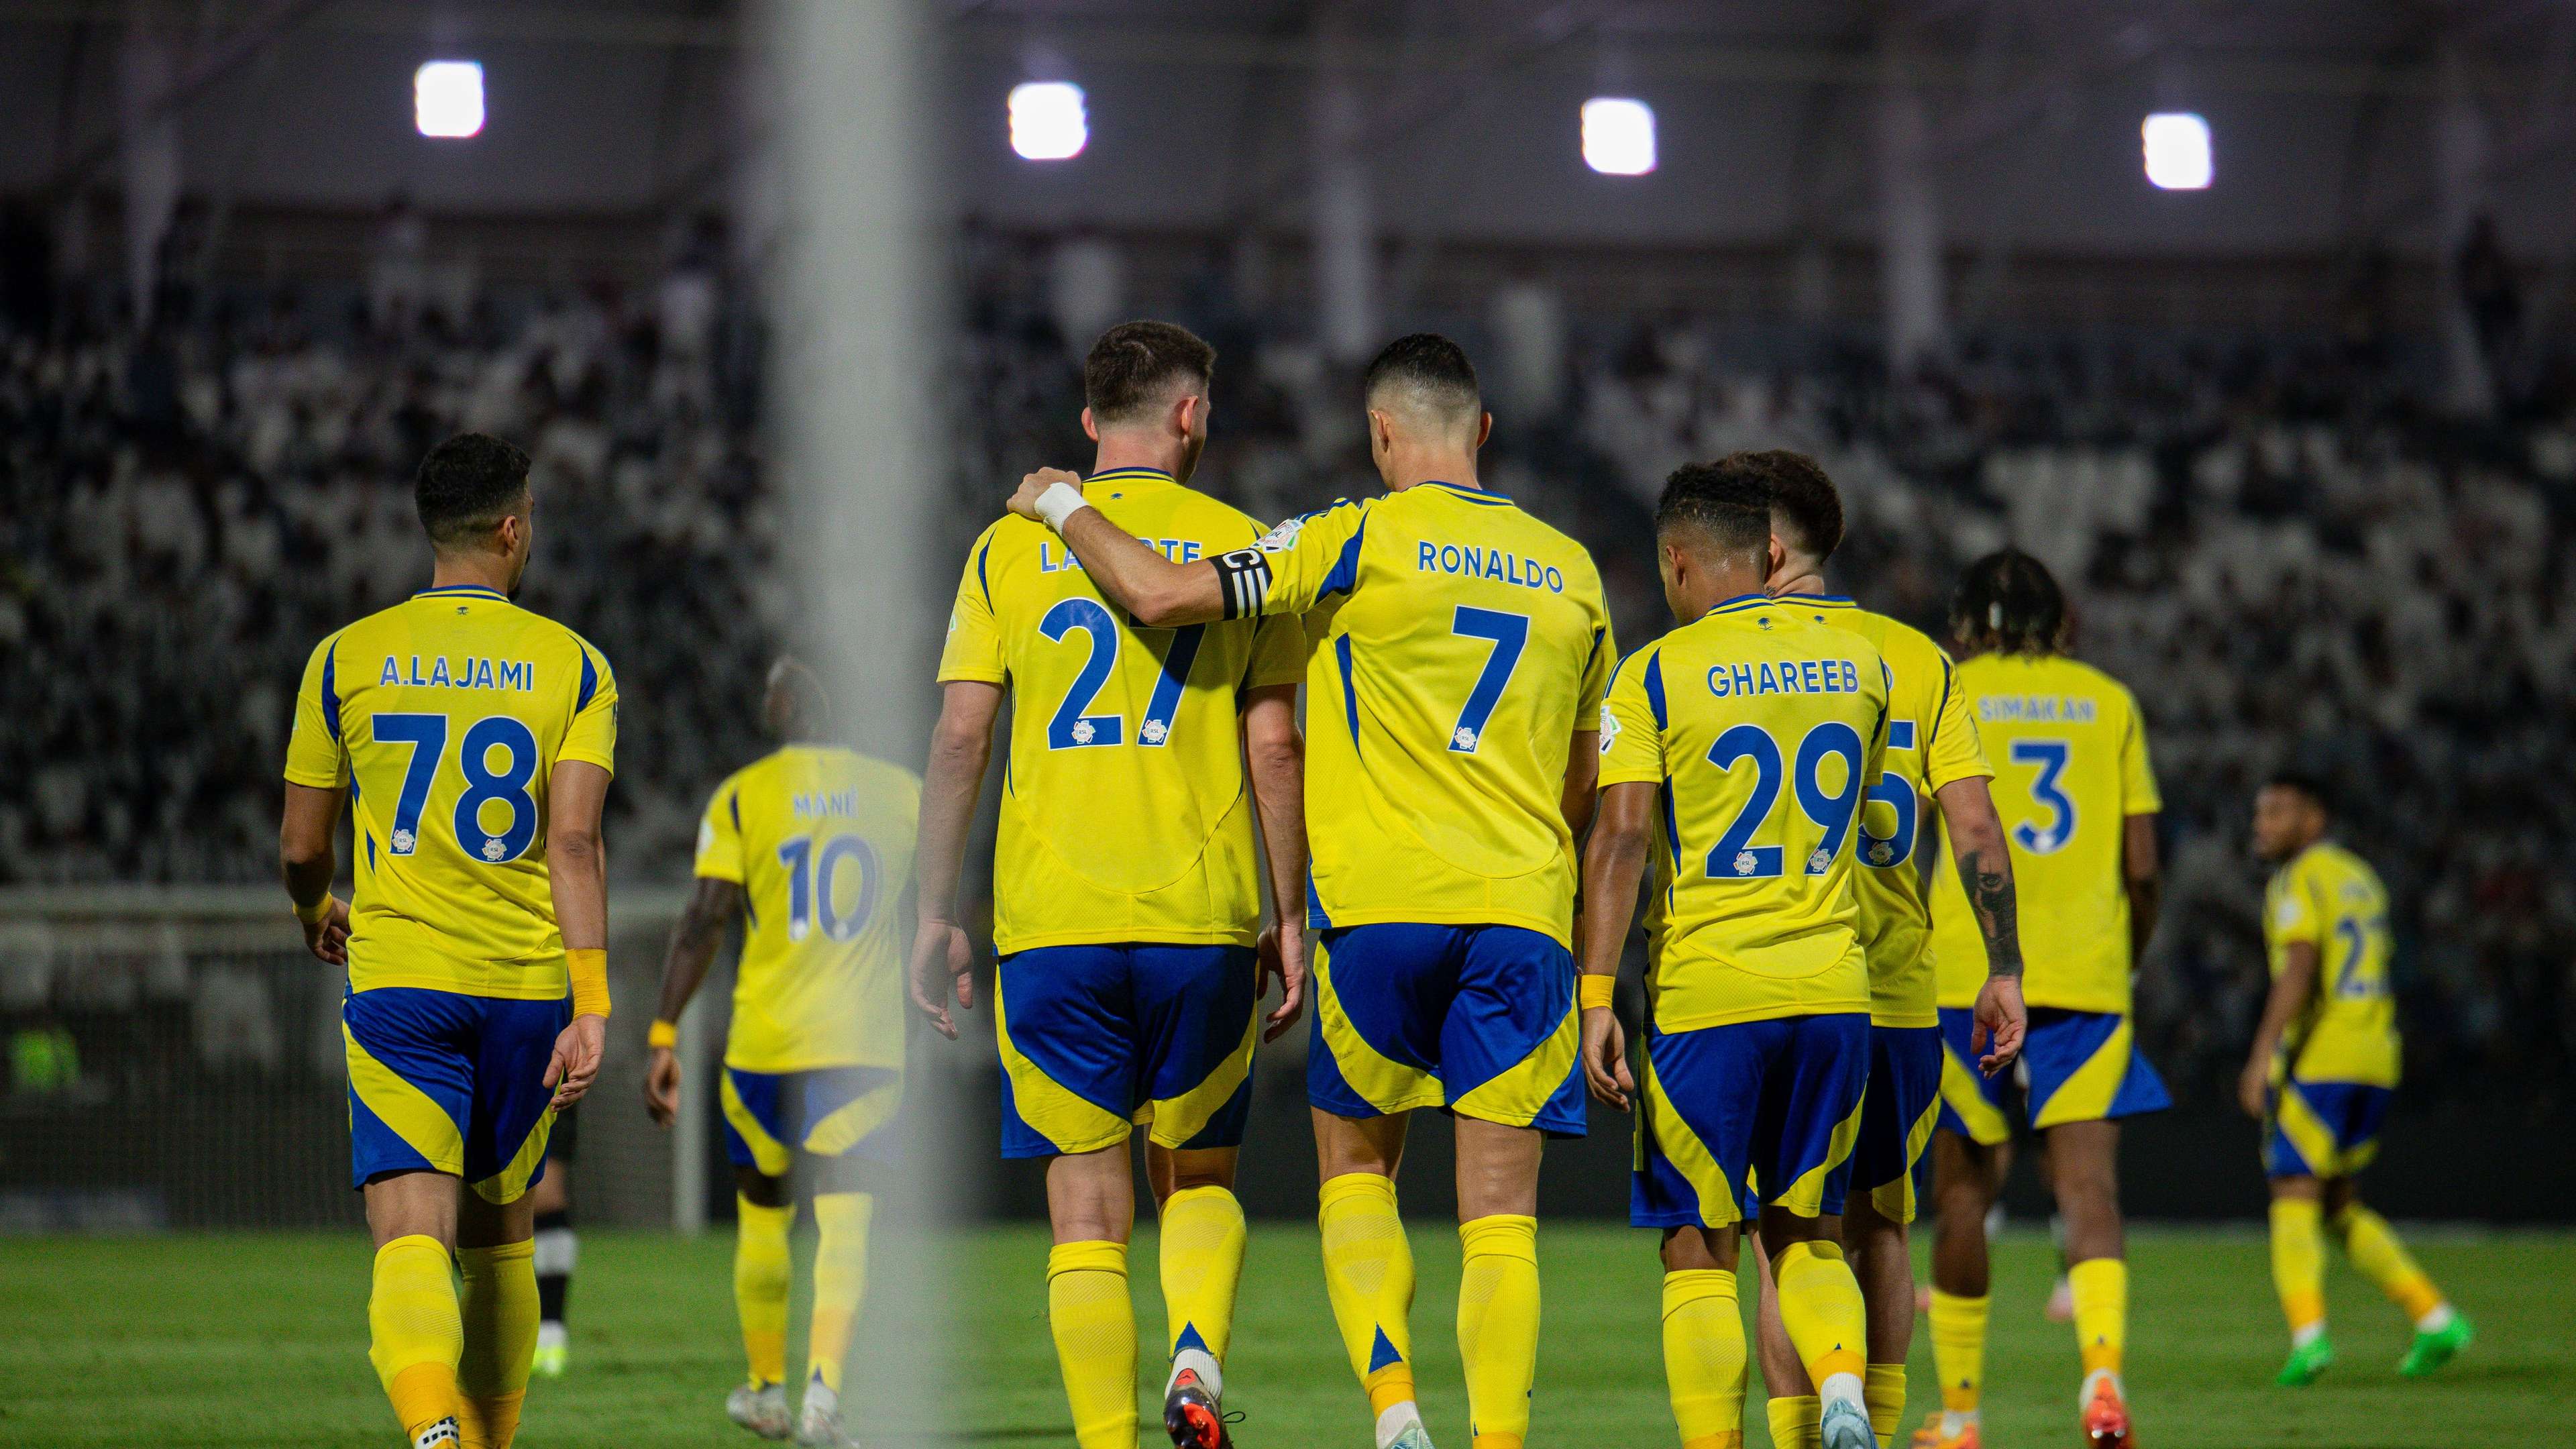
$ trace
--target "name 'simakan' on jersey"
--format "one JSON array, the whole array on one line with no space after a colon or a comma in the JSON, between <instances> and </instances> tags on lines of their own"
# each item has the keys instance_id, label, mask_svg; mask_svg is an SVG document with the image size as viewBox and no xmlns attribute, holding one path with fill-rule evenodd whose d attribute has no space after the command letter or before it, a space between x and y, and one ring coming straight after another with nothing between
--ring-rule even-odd
<instances>
[{"instance_id":1,"label":"name 'simakan' on jersey","mask_svg":"<svg viewBox=\"0 0 2576 1449\"><path fill-rule=\"evenodd\" d=\"M427 590L325 637L310 657L299 692L284 778L297 785L350 789L357 843L348 953L350 988L414 987L475 996L544 1000L564 997L569 986L547 869L545 826L553 767L574 760L613 770L617 698L615 679L600 651L559 623L520 609L494 589L456 585Z\"/></svg>"}]
</instances>

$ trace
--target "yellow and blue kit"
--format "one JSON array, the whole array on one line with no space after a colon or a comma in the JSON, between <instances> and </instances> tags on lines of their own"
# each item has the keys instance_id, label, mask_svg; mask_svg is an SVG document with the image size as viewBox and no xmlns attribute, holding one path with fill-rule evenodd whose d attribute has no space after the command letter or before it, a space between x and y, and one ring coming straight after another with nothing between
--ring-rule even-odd
<instances>
[{"instance_id":1,"label":"yellow and blue kit","mask_svg":"<svg viewBox=\"0 0 2576 1449\"><path fill-rule=\"evenodd\" d=\"M2130 906L2123 871L2125 818L2161 810L2142 718L2128 689L2099 669L2065 656L1989 653L1961 662L1956 675L1997 776L1993 793L2012 861L2025 968L2023 990L2030 1017L2019 1069L2026 1115L2034 1128L2159 1111L2172 1104L2161 1079L2134 1046L2131 1018ZM1985 977L1982 936L1952 860L1946 851L1933 862L1932 942L1945 1043L1942 1126L1987 1145L2009 1140L2004 1080L1982 1078L1970 1053L1973 1002Z\"/></svg>"},{"instance_id":2,"label":"yellow and blue kit","mask_svg":"<svg viewBox=\"0 0 2576 1449\"><path fill-rule=\"evenodd\" d=\"M552 1095L543 1082L555 1037L570 1020L569 981L545 863L547 806L554 766L574 760L613 770L617 695L614 677L601 653L563 625L520 609L491 588L456 586L429 589L327 636L314 650L302 679L284 778L297 785L349 790L357 840L342 1033L350 1074L353 1186L387 1173L426 1169L462 1176L487 1201L512 1202L542 1175Z\"/></svg>"},{"instance_id":3,"label":"yellow and blue kit","mask_svg":"<svg viewBox=\"0 0 2576 1449\"><path fill-rule=\"evenodd\" d=\"M1929 635L1839 596L1786 597L1781 603L1813 606L1819 621L1859 633L1878 649L1890 673L1889 719L1882 771L1865 796L1860 831L1858 882L1863 938L1871 975L1871 1069L1859 1138L1854 1147L1852 1182L1890 1222L1910 1223L1929 1188L1929 1139L1939 1120L1943 1051L1937 1011L1930 911L1919 848L1933 842L1919 827L1937 792L1956 781L1993 776L1950 658Z\"/></svg>"},{"instance_id":4,"label":"yellow and blue kit","mask_svg":"<svg viewBox=\"0 0 2576 1449\"><path fill-rule=\"evenodd\" d=\"M921 783L910 771L834 746L798 743L777 750L730 776L713 793L699 829L694 874L740 886L746 915L721 1086L731 1161L773 1177L786 1175L797 1152L891 1158L904 1069L903 937L897 905L910 880Z\"/></svg>"},{"instance_id":5,"label":"yellow and blue kit","mask_svg":"<svg viewBox=\"0 0 2576 1449\"><path fill-rule=\"evenodd\" d=\"M2274 1065L2273 1106L2266 1136L2266 1172L2272 1176L2336 1177L2358 1172L2375 1156L2379 1131L2399 1079L2402 1054L2391 981L2393 950L2386 889L2369 865L2340 844L2319 841L2275 872L2266 889L2264 920L2269 970L2277 979L2292 944L2311 944L2319 953L2315 996L2292 1021Z\"/></svg>"},{"instance_id":6,"label":"yellow and blue kit","mask_svg":"<svg viewBox=\"0 0 2576 1449\"><path fill-rule=\"evenodd\" d=\"M1170 629L1142 629L1105 602L1064 544L1043 524L1013 517L994 523L969 551L938 678L1009 686L1016 696L995 863L995 941L1002 958L995 1013L1005 1075L1004 1152L1012 1157L1093 1151L1125 1140L1132 1120L1151 1114L1153 1140L1167 1147L1236 1145L1242 1136L1256 1023L1259 862L1237 713L1246 690L1295 684L1304 672L1305 638L1296 619L1228 621ZM1251 518L1152 469L1096 473L1083 491L1105 516L1178 562L1195 561L1249 545L1262 531Z\"/></svg>"},{"instance_id":7,"label":"yellow and blue kit","mask_svg":"<svg viewBox=\"0 0 2576 1449\"><path fill-rule=\"evenodd\" d=\"M1879 651L1863 634L1821 622L1808 602L1748 596L1724 603L1620 663L1603 712L1601 785L1657 784L1663 826L1650 883L1648 1002L1630 1219L1639 1226L1729 1226L1756 1209L1756 1196L1805 1217L1842 1211L1870 1066L1871 983L1857 878L1865 797L1885 768L1891 678Z\"/></svg>"},{"instance_id":8,"label":"yellow and blue kit","mask_svg":"<svg viewBox=\"0 0 2576 1449\"><path fill-rule=\"evenodd\" d=\"M1583 1131L1570 918L1577 868L1562 796L1574 735L1592 728L1616 653L1598 574L1582 546L1497 493L1434 481L1287 521L1257 544L1218 560L1228 615L1303 614L1315 650L1307 672L1310 925L1319 932L1308 1094L1315 1107L1354 1118L1438 1105L1482 1119L1565 1134Z\"/></svg>"}]
</instances>

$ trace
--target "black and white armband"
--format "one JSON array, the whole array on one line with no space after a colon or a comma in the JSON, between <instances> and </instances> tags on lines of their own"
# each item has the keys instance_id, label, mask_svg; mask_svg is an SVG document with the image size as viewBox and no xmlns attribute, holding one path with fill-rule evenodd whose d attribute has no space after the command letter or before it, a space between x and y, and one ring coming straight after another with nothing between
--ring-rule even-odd
<instances>
[{"instance_id":1,"label":"black and white armband","mask_svg":"<svg viewBox=\"0 0 2576 1449\"><path fill-rule=\"evenodd\" d=\"M1247 547L1216 556L1212 561L1218 575L1224 618L1228 620L1258 615L1273 577L1266 555L1259 547Z\"/></svg>"}]
</instances>

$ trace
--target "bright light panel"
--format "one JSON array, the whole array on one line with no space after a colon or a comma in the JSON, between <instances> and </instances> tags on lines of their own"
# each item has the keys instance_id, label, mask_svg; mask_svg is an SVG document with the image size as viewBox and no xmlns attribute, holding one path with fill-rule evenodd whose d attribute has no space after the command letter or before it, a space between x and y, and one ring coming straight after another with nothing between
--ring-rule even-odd
<instances>
[{"instance_id":1,"label":"bright light panel","mask_svg":"<svg viewBox=\"0 0 2576 1449\"><path fill-rule=\"evenodd\" d=\"M1585 161L1597 173L1635 177L1653 172L1657 164L1655 120L1651 107L1639 99L1598 97L1586 101L1581 109L1582 148Z\"/></svg>"},{"instance_id":2,"label":"bright light panel","mask_svg":"<svg viewBox=\"0 0 2576 1449\"><path fill-rule=\"evenodd\" d=\"M1016 154L1025 159L1039 161L1068 159L1080 154L1087 144L1088 134L1084 94L1080 86L1067 82L1026 82L1013 87L1008 99L1011 145Z\"/></svg>"},{"instance_id":3,"label":"bright light panel","mask_svg":"<svg viewBox=\"0 0 2576 1449\"><path fill-rule=\"evenodd\" d=\"M416 128L423 137L454 139L474 138L486 123L482 66L474 61L440 60L421 64L415 75Z\"/></svg>"},{"instance_id":4,"label":"bright light panel","mask_svg":"<svg viewBox=\"0 0 2576 1449\"><path fill-rule=\"evenodd\" d=\"M2210 187L2214 172L2210 130L2203 116L2186 112L2148 114L2142 125L2144 164L2147 177L2154 186L2168 190L2196 190Z\"/></svg>"}]
</instances>

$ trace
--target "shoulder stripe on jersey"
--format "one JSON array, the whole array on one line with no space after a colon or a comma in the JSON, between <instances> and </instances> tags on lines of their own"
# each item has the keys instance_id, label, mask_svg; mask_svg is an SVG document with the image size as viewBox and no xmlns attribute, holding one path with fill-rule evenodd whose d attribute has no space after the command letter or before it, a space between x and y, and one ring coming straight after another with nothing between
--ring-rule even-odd
<instances>
[{"instance_id":1,"label":"shoulder stripe on jersey","mask_svg":"<svg viewBox=\"0 0 2576 1449\"><path fill-rule=\"evenodd\" d=\"M1945 651L1938 651L1936 645L1936 652L1941 659L1943 674L1940 704L1936 709L1928 728L1925 746L1927 761L1932 747L1936 743L1941 720L1946 711L1947 702L1952 689L1954 668Z\"/></svg>"},{"instance_id":2,"label":"shoulder stripe on jersey","mask_svg":"<svg viewBox=\"0 0 2576 1449\"><path fill-rule=\"evenodd\" d=\"M1345 699L1347 724L1355 751L1359 743L1357 702L1355 689L1353 659L1350 635L1345 632L1336 639L1336 651Z\"/></svg>"},{"instance_id":3,"label":"shoulder stripe on jersey","mask_svg":"<svg viewBox=\"0 0 2576 1449\"><path fill-rule=\"evenodd\" d=\"M1317 596L1319 600L1335 593L1351 593L1358 579L1359 556L1367 525L1364 517L1360 527L1345 544L1333 567L1323 581Z\"/></svg>"},{"instance_id":4,"label":"shoulder stripe on jersey","mask_svg":"<svg viewBox=\"0 0 2576 1449\"><path fill-rule=\"evenodd\" d=\"M1508 496L1488 490L1474 489L1440 480L1426 480L1424 485L1442 490L1446 494L1480 506L1495 507L1513 506L1513 502Z\"/></svg>"},{"instance_id":5,"label":"shoulder stripe on jersey","mask_svg":"<svg viewBox=\"0 0 2576 1449\"><path fill-rule=\"evenodd\" d=\"M1596 628L1593 632L1592 643L1587 653L1584 670L1587 675L1598 655L1606 632L1606 628Z\"/></svg>"},{"instance_id":6,"label":"shoulder stripe on jersey","mask_svg":"<svg viewBox=\"0 0 2576 1449\"><path fill-rule=\"evenodd\" d=\"M1669 728L1667 701L1660 668L1660 650L1648 660L1643 678L1643 686L1659 730Z\"/></svg>"},{"instance_id":7,"label":"shoulder stripe on jersey","mask_svg":"<svg viewBox=\"0 0 2576 1449\"><path fill-rule=\"evenodd\" d=\"M983 590L988 611L994 607L989 582L988 566L991 541L989 536L977 554L976 567L979 585Z\"/></svg>"},{"instance_id":8,"label":"shoulder stripe on jersey","mask_svg":"<svg viewBox=\"0 0 2576 1449\"><path fill-rule=\"evenodd\" d=\"M320 700L329 734L335 742L342 740L341 708L336 686L336 638L327 649L320 684Z\"/></svg>"},{"instance_id":9,"label":"shoulder stripe on jersey","mask_svg":"<svg viewBox=\"0 0 2576 1449\"><path fill-rule=\"evenodd\" d=\"M738 838L742 828L739 804L739 788L729 794L728 803L732 824Z\"/></svg>"},{"instance_id":10,"label":"shoulder stripe on jersey","mask_svg":"<svg viewBox=\"0 0 2576 1449\"><path fill-rule=\"evenodd\" d=\"M576 638L582 665L581 680L575 710L576 715L590 703L595 694L598 681L598 673L588 649L579 647L579 642Z\"/></svg>"}]
</instances>

